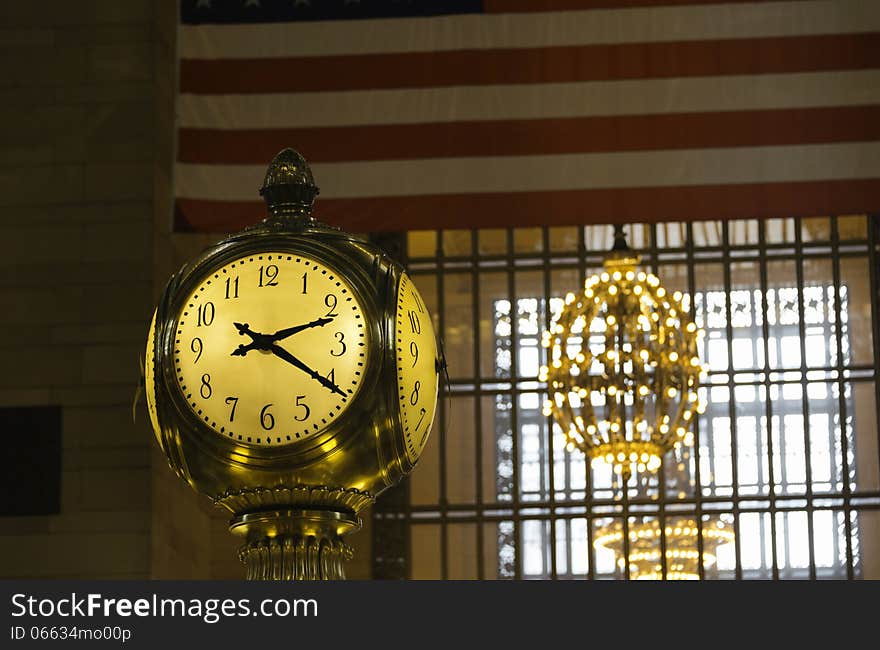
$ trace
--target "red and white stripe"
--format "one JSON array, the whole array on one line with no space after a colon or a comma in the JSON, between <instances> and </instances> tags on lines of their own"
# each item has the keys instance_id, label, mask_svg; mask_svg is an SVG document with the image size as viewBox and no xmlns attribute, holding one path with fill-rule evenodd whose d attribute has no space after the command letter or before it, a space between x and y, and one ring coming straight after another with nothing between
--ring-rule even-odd
<instances>
[{"instance_id":1,"label":"red and white stripe","mask_svg":"<svg viewBox=\"0 0 880 650\"><path fill-rule=\"evenodd\" d=\"M311 162L320 191L318 217L352 230L458 227L808 215L880 211L880 3L875 0L789 0L778 2L689 2L685 0L492 0L486 5L498 13L430 18L269 24L181 26L178 160L175 181L179 227L205 231L231 231L258 220L264 212L257 191L269 160L284 146L296 147Z\"/></svg>"}]
</instances>

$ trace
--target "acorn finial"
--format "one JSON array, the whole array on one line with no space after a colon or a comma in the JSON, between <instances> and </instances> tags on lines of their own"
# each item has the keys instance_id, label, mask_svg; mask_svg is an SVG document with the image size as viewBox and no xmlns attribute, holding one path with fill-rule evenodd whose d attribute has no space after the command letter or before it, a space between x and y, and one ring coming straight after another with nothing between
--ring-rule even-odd
<instances>
[{"instance_id":1,"label":"acorn finial","mask_svg":"<svg viewBox=\"0 0 880 650\"><path fill-rule=\"evenodd\" d=\"M292 148L285 148L276 155L268 167L263 184L259 191L266 203L270 216L287 216L291 217L302 216L311 218L311 213L315 198L320 191L315 182L310 168L304 157Z\"/></svg>"}]
</instances>

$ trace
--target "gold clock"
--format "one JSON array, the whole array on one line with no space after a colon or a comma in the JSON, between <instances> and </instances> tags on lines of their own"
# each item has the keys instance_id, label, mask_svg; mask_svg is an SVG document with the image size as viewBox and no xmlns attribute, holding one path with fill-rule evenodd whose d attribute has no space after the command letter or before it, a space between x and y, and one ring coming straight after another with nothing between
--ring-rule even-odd
<instances>
[{"instance_id":1,"label":"gold clock","mask_svg":"<svg viewBox=\"0 0 880 650\"><path fill-rule=\"evenodd\" d=\"M342 537L360 526L359 513L415 467L427 441L435 415L441 360L429 310L401 265L372 243L316 221L310 214L317 190L304 158L287 148L271 162L261 191L269 211L266 219L213 245L172 276L161 298L149 330L145 368L147 403L156 437L173 470L192 487L232 513L230 531L243 537L240 557L250 578L342 578L342 563L352 553Z\"/></svg>"}]
</instances>

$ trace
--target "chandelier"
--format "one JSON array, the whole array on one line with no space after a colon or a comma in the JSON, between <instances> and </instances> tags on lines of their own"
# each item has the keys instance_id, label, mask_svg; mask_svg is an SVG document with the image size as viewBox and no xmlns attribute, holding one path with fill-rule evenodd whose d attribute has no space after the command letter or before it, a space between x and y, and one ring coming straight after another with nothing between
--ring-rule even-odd
<instances>
[{"instance_id":1,"label":"chandelier","mask_svg":"<svg viewBox=\"0 0 880 650\"><path fill-rule=\"evenodd\" d=\"M663 535L665 544L661 544L661 529L658 519L646 519L628 524L626 532L620 520L601 528L593 542L595 548L604 548L614 551L618 570L623 572L627 569L624 548L628 548L629 578L635 580L660 580L663 576L661 553L664 546L666 559L666 580L700 580L700 557L702 557L704 571L711 568L717 564L717 549L721 546L732 542L735 538L731 523L720 515L712 515L699 526L693 517L671 517L666 519ZM625 531L629 545L624 544ZM700 552L700 535L702 547Z\"/></svg>"},{"instance_id":2,"label":"chandelier","mask_svg":"<svg viewBox=\"0 0 880 650\"><path fill-rule=\"evenodd\" d=\"M641 258L628 247L622 227L615 226L615 243L604 262L604 271L587 279L581 294L567 293L563 308L543 335L542 344L548 350L548 366L541 366L539 379L549 385L543 413L554 418L564 433L568 450L580 449L593 463L608 462L625 485L633 475L647 476L657 472L667 451L693 443L693 423L704 408L698 395L699 382L706 372L697 353L697 341L701 334L689 313L690 298L677 291L668 293L657 277L638 268Z\"/></svg>"}]
</instances>

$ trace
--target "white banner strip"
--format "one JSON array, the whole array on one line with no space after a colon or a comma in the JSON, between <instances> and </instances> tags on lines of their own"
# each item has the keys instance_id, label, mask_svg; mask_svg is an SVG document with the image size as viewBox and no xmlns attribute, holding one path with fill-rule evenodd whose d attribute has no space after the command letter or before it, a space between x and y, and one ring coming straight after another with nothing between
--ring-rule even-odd
<instances>
[{"instance_id":1,"label":"white banner strip","mask_svg":"<svg viewBox=\"0 0 880 650\"><path fill-rule=\"evenodd\" d=\"M655 114L868 105L880 103L880 70L861 71L573 83L354 91L322 93L243 95L181 95L178 99L179 128L258 129L525 119Z\"/></svg>"}]
</instances>

